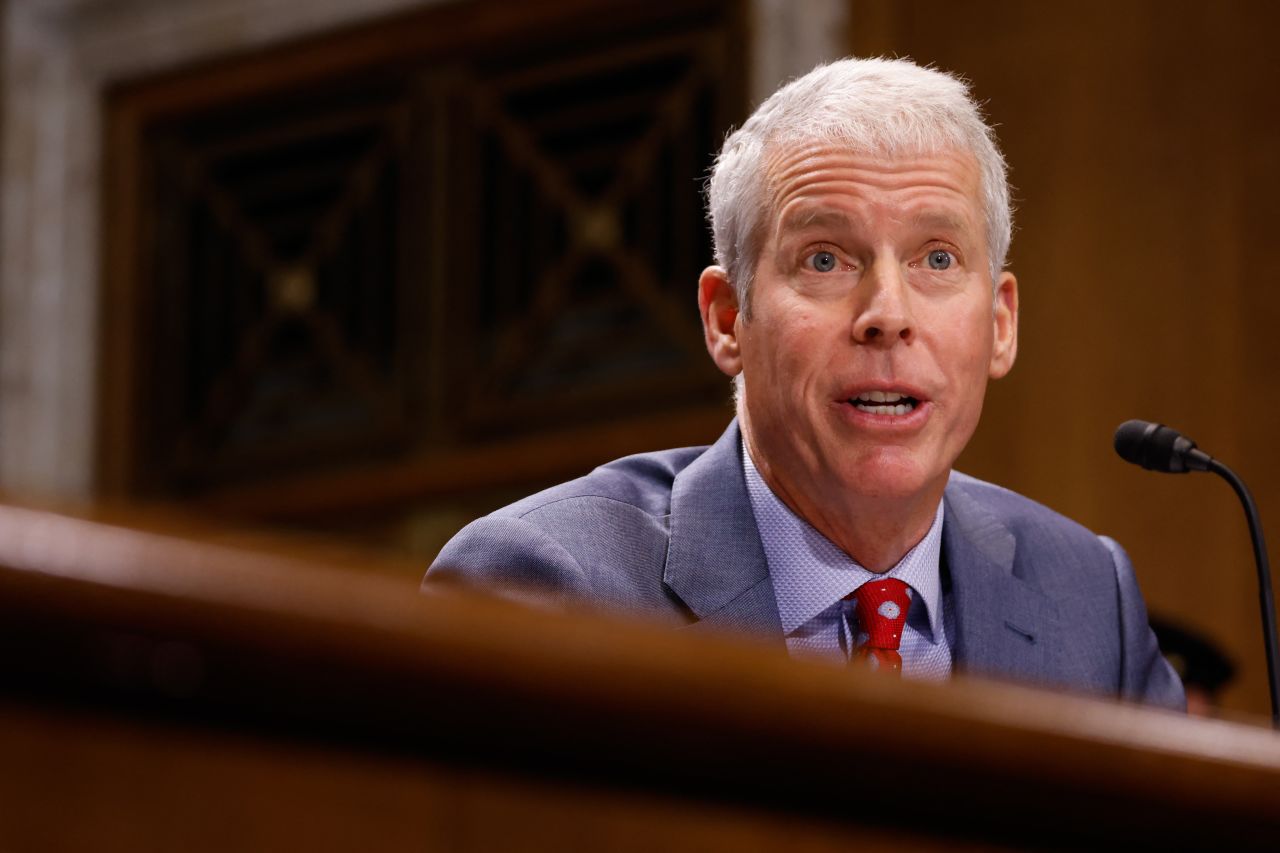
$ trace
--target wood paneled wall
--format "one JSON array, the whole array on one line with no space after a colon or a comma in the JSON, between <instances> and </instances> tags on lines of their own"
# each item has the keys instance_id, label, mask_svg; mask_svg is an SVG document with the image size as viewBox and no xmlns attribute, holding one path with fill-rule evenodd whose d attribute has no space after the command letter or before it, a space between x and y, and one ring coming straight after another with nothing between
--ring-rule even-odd
<instances>
[{"instance_id":1,"label":"wood paneled wall","mask_svg":"<svg viewBox=\"0 0 1280 853\"><path fill-rule=\"evenodd\" d=\"M692 287L711 252L696 187L726 129L742 115L742 4L727 0L627 0L602 17L591 0L558 0L534 4L452 3L291 44L118 84L105 93L107 200L98 488L103 495L163 499L209 497L222 505L287 504L323 493L339 511L350 511L351 468L380 484L439 465L417 461L506 451L530 437L640 420L723 412L727 383L705 356ZM456 495L474 487L466 472L446 483L428 473L414 487ZM555 473L567 477L598 462L565 446L571 459ZM533 479L512 462L506 485ZM319 488L293 478L331 474ZM637 449L614 443L610 458Z\"/></svg>"},{"instance_id":2,"label":"wood paneled wall","mask_svg":"<svg viewBox=\"0 0 1280 853\"><path fill-rule=\"evenodd\" d=\"M1279 77L1274 44L1280 9L1263 1L1204 4L1157 2L1029 3L853 0L850 38L854 54L907 56L967 75L995 123L1010 165L1018 209L1010 266L1019 277L1022 306L1020 359L1011 376L991 387L984 422L959 467L1023 492L1118 540L1130 551L1151 610L1188 623L1217 639L1241 667L1240 676L1226 698L1229 708L1263 714L1268 708L1256 582L1244 518L1230 489L1216 478L1159 476L1124 464L1110 450L1113 427L1134 416L1178 427L1237 470L1255 491L1272 543L1280 543L1280 453L1273 442L1280 415L1280 281L1274 264L1280 173L1274 154L1280 147Z\"/></svg>"}]
</instances>

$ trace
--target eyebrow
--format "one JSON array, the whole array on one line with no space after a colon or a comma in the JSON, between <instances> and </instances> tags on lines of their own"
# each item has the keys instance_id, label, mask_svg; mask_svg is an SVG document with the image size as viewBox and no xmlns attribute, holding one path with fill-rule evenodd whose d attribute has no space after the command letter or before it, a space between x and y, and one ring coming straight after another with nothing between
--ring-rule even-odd
<instances>
[{"instance_id":1,"label":"eyebrow","mask_svg":"<svg viewBox=\"0 0 1280 853\"><path fill-rule=\"evenodd\" d=\"M779 232L796 231L814 227L822 227L839 228L848 230L853 228L854 222L848 215L840 211L810 209L794 213L788 214L779 225Z\"/></svg>"},{"instance_id":2,"label":"eyebrow","mask_svg":"<svg viewBox=\"0 0 1280 853\"><path fill-rule=\"evenodd\" d=\"M927 230L968 232L970 225L967 219L950 213L940 212L926 212L912 217L911 222L914 227Z\"/></svg>"}]
</instances>

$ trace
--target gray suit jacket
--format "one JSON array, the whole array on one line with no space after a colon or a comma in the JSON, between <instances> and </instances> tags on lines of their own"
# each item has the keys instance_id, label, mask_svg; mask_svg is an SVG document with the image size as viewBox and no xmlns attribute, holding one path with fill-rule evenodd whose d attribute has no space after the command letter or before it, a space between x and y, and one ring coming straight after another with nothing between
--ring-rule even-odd
<instances>
[{"instance_id":1,"label":"gray suit jacket","mask_svg":"<svg viewBox=\"0 0 1280 853\"><path fill-rule=\"evenodd\" d=\"M747 492L739 454L740 435L736 420L714 445L630 456L605 465L583 477L531 496L470 524L447 544L429 570L428 580L449 577L490 586L534 587L555 598L583 600L674 617L695 627L722 627L782 638L782 629L768 567ZM1158 651L1129 560L1117 544L1011 491L953 472L944 497L943 586L953 597L956 626L955 663L959 671L1129 698L1179 708L1186 706L1180 681Z\"/></svg>"}]
</instances>

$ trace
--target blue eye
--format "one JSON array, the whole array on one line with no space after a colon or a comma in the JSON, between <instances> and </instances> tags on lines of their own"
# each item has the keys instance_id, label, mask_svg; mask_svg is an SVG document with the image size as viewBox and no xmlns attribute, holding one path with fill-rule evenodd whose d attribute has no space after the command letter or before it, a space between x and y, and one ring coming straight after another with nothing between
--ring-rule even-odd
<instances>
[{"instance_id":1,"label":"blue eye","mask_svg":"<svg viewBox=\"0 0 1280 853\"><path fill-rule=\"evenodd\" d=\"M927 254L927 261L930 268L941 271L949 268L953 262L953 257L950 252L943 250L934 250Z\"/></svg>"},{"instance_id":2,"label":"blue eye","mask_svg":"<svg viewBox=\"0 0 1280 853\"><path fill-rule=\"evenodd\" d=\"M830 272L836 269L837 265L837 260L833 253L826 251L819 251L808 257L811 268L819 272Z\"/></svg>"}]
</instances>

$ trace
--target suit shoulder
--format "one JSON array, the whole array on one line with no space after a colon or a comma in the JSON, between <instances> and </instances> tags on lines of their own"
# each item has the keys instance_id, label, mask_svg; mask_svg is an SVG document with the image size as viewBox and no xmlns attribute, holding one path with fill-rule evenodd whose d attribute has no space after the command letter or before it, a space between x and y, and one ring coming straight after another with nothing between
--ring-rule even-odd
<instances>
[{"instance_id":1,"label":"suit shoulder","mask_svg":"<svg viewBox=\"0 0 1280 853\"><path fill-rule=\"evenodd\" d=\"M585 476L534 494L471 523L448 542L428 571L428 579L447 578L484 586L509 586L562 602L576 600L669 616L680 613L661 579L669 539L668 522L673 484L677 475L706 449L684 448L627 457L602 465Z\"/></svg>"},{"instance_id":2,"label":"suit shoulder","mask_svg":"<svg viewBox=\"0 0 1280 853\"><path fill-rule=\"evenodd\" d=\"M1008 528L1019 542L1035 542L1039 547L1054 546L1093 556L1110 566L1111 560L1110 552L1097 534L1074 520L1032 499L1004 487L958 472L952 472L947 490L949 495L959 494L974 501Z\"/></svg>"},{"instance_id":3,"label":"suit shoulder","mask_svg":"<svg viewBox=\"0 0 1280 853\"><path fill-rule=\"evenodd\" d=\"M492 513L496 517L512 517L532 520L545 511L570 509L573 505L612 502L632 507L651 517L661 517L669 514L672 485L677 474L705 451L707 447L687 447L632 455L601 465L586 475L531 495Z\"/></svg>"}]
</instances>

